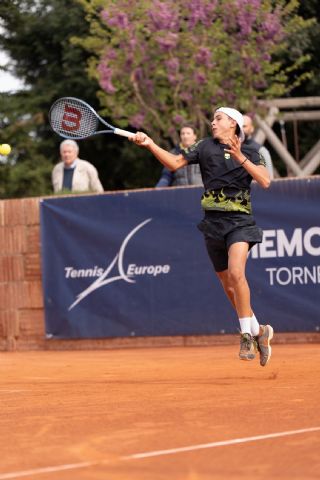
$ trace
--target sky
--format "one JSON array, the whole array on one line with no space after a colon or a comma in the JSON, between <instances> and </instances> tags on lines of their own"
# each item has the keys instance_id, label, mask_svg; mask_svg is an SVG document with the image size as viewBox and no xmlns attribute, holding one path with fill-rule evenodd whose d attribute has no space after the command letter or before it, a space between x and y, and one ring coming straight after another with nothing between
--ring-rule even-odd
<instances>
[{"instance_id":1,"label":"sky","mask_svg":"<svg viewBox=\"0 0 320 480\"><path fill-rule=\"evenodd\" d=\"M20 80L7 73L3 72L0 68L0 92L15 91L21 88L22 88L23 84ZM5 53L0 51L0 66L3 66L7 64L8 58L6 54Z\"/></svg>"}]
</instances>

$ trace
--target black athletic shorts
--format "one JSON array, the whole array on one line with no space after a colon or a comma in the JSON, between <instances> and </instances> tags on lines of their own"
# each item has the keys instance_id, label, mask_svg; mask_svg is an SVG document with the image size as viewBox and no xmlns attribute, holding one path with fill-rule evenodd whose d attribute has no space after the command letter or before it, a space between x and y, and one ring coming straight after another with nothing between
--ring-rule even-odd
<instances>
[{"instance_id":1,"label":"black athletic shorts","mask_svg":"<svg viewBox=\"0 0 320 480\"><path fill-rule=\"evenodd\" d=\"M252 215L238 212L210 211L206 211L204 219L199 223L198 227L204 234L207 250L214 267L215 271L220 272L228 269L228 249L233 243L242 242L247 242L249 245L249 250L257 243L262 242L262 232L261 228L257 227Z\"/></svg>"}]
</instances>

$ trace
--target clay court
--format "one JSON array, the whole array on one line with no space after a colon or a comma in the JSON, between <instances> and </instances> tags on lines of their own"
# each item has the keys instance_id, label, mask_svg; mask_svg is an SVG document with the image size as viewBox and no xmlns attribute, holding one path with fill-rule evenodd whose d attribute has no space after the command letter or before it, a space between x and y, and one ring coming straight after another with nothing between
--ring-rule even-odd
<instances>
[{"instance_id":1,"label":"clay court","mask_svg":"<svg viewBox=\"0 0 320 480\"><path fill-rule=\"evenodd\" d=\"M277 478L284 479L319 479L320 463L320 388L320 344L274 345L273 349L273 358L265 368L260 367L258 359L252 362L238 361L238 345L125 349L89 351L49 351L0 353L1 410L0 479L67 480L131 480L264 479Z\"/></svg>"},{"instance_id":2,"label":"clay court","mask_svg":"<svg viewBox=\"0 0 320 480\"><path fill-rule=\"evenodd\" d=\"M39 198L7 200L0 201L0 244L1 248L0 293L0 479L55 480L267 480L274 478L285 480L305 480L318 479L320 470L320 387L320 340L318 331L276 333L271 362L263 369L257 359L251 363L238 361L239 336L152 337L49 340L45 338L43 295L40 263Z\"/></svg>"}]
</instances>

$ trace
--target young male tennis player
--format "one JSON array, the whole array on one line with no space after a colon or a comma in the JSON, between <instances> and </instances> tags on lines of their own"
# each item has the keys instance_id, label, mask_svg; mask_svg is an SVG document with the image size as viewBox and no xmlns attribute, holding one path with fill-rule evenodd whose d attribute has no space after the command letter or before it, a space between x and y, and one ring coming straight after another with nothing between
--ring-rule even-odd
<instances>
[{"instance_id":1,"label":"young male tennis player","mask_svg":"<svg viewBox=\"0 0 320 480\"><path fill-rule=\"evenodd\" d=\"M273 336L273 328L269 325L259 325L251 307L250 292L245 273L248 251L253 245L262 241L262 230L257 227L252 214L250 195L250 184L253 179L263 188L269 188L270 178L263 159L253 147L241 143L244 139L242 114L233 108L221 107L216 110L211 124L212 136L199 141L179 155L174 155L161 148L143 132L138 132L132 140L137 144L146 148L167 168L174 171L188 164L199 164L205 190L200 201L205 215L198 227L203 232L208 253L226 294L238 314L241 332L239 357L243 360L253 360L258 349L260 354L260 364L265 367L271 356L270 340Z\"/></svg>"}]
</instances>

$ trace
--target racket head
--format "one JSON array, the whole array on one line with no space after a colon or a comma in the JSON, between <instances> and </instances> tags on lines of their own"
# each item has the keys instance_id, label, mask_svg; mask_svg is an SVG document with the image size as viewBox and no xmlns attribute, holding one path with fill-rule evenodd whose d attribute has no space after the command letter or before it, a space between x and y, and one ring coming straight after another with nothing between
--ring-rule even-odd
<instances>
[{"instance_id":1,"label":"racket head","mask_svg":"<svg viewBox=\"0 0 320 480\"><path fill-rule=\"evenodd\" d=\"M59 135L64 138L73 139L81 139L86 138L97 133L100 118L92 107L82 100L72 97L62 97L55 101L51 107L49 113L49 122L53 130Z\"/></svg>"}]
</instances>

